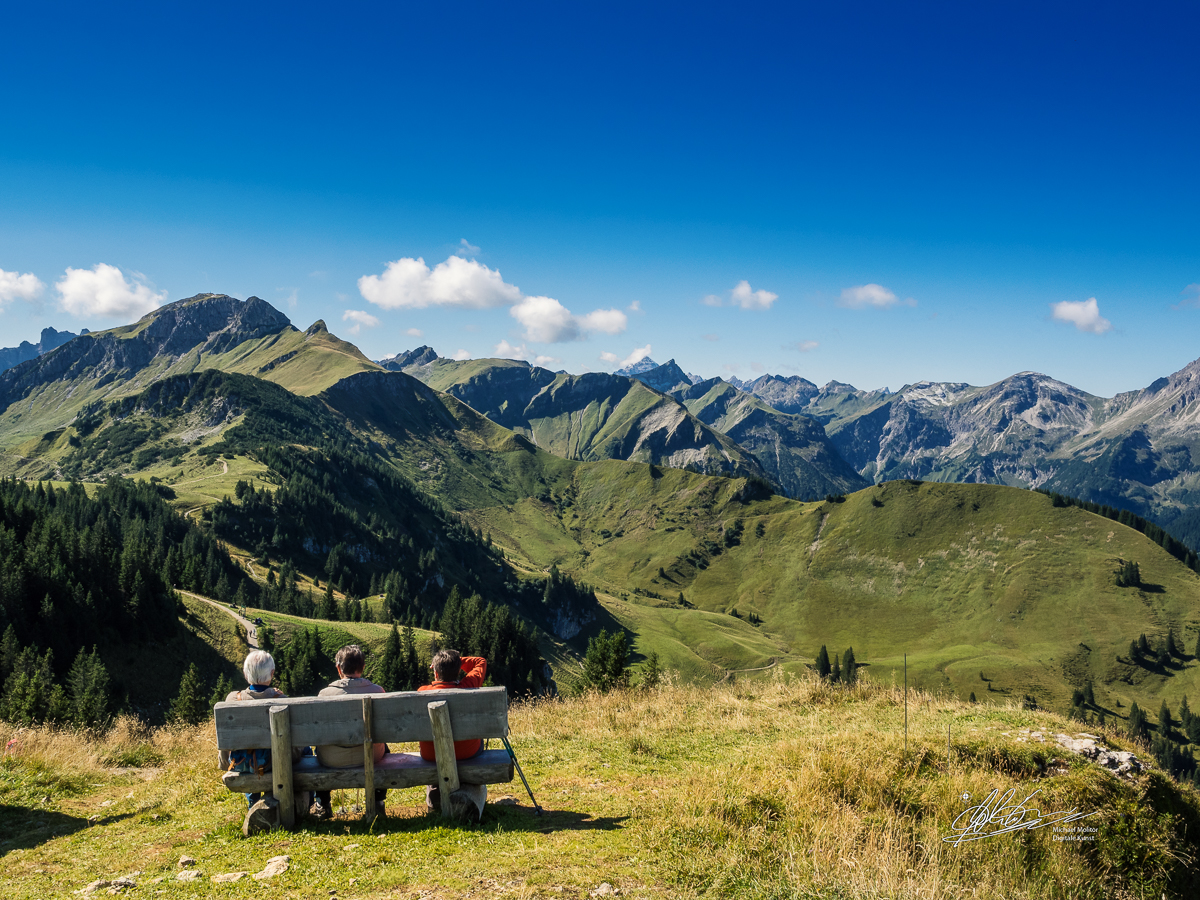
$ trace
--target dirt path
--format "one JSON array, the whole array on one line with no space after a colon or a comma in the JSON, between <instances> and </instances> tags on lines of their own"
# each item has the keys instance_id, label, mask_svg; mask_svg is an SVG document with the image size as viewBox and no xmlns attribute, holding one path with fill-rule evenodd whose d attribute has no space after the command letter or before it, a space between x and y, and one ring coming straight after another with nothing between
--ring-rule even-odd
<instances>
[{"instance_id":1,"label":"dirt path","mask_svg":"<svg viewBox=\"0 0 1200 900\"><path fill-rule=\"evenodd\" d=\"M249 646L253 649L259 649L256 627L250 620L239 614L229 607L209 598L187 591L179 591L183 594L206 603L229 615L245 628Z\"/></svg>"}]
</instances>

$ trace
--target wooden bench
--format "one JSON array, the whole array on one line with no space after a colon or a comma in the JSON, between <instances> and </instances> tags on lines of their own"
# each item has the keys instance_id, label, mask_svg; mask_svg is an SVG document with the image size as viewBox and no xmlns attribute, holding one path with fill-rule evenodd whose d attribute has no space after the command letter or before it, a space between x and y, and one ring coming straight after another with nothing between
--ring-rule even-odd
<instances>
[{"instance_id":1,"label":"wooden bench","mask_svg":"<svg viewBox=\"0 0 1200 900\"><path fill-rule=\"evenodd\" d=\"M291 698L216 703L215 710L218 749L226 751L271 747L273 769L263 774L227 772L221 778L228 789L238 793L271 792L280 804L280 824L291 829L296 821L295 799L297 792L364 788L366 819L375 818L375 789L439 785L442 814L451 815L451 794L462 784L489 784L513 781L514 764L506 749L485 750L469 760L455 761L454 741L508 737L506 688L490 688ZM324 768L315 757L304 757L293 764L292 746L363 745L363 766L351 768ZM375 765L372 745L377 742L392 744L433 741L437 763L425 761L416 752L391 752Z\"/></svg>"}]
</instances>

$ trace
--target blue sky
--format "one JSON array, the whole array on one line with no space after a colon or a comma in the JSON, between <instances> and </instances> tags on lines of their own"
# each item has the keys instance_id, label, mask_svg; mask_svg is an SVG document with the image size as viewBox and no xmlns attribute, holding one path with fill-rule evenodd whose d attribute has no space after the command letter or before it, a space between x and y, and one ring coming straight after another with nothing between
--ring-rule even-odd
<instances>
[{"instance_id":1,"label":"blue sky","mask_svg":"<svg viewBox=\"0 0 1200 900\"><path fill-rule=\"evenodd\" d=\"M1041 370L1101 396L1140 387L1200 356L1200 121L1193 40L1200 14L1192 5L906 4L746 5L530 4L224 6L209 4L23 7L5 12L6 52L0 59L0 345L36 338L42 326L102 328L130 320L154 304L208 290L268 299L303 328L319 317L374 358L427 342L444 355L517 353L569 371L610 370L641 348L702 375L781 373L879 388L925 379L990 383L1020 370Z\"/></svg>"}]
</instances>

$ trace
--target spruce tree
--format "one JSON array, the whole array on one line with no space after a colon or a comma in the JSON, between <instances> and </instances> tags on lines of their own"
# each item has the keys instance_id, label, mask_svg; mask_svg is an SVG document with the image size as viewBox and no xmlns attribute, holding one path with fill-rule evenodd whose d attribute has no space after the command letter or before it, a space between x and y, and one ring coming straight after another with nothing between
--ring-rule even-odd
<instances>
[{"instance_id":1,"label":"spruce tree","mask_svg":"<svg viewBox=\"0 0 1200 900\"><path fill-rule=\"evenodd\" d=\"M847 684L854 684L856 681L856 664L853 649L852 646L845 651L842 663L842 680Z\"/></svg>"},{"instance_id":2,"label":"spruce tree","mask_svg":"<svg viewBox=\"0 0 1200 900\"><path fill-rule=\"evenodd\" d=\"M830 676L830 680L835 683L840 682L842 674L838 656L835 653L832 658L832 666Z\"/></svg>"},{"instance_id":3,"label":"spruce tree","mask_svg":"<svg viewBox=\"0 0 1200 900\"><path fill-rule=\"evenodd\" d=\"M415 634L411 625L405 625L401 636L403 665L401 670L402 680L399 690L415 690L424 682L416 647Z\"/></svg>"},{"instance_id":4,"label":"spruce tree","mask_svg":"<svg viewBox=\"0 0 1200 900\"><path fill-rule=\"evenodd\" d=\"M1095 700L1093 686L1090 679L1084 686L1082 700L1085 705L1089 707L1095 707Z\"/></svg>"},{"instance_id":5,"label":"spruce tree","mask_svg":"<svg viewBox=\"0 0 1200 900\"><path fill-rule=\"evenodd\" d=\"M207 694L204 690L196 667L194 663L188 666L181 680L178 693L169 705L168 714L169 720L187 724L198 724L206 718L210 710L207 701Z\"/></svg>"},{"instance_id":6,"label":"spruce tree","mask_svg":"<svg viewBox=\"0 0 1200 900\"><path fill-rule=\"evenodd\" d=\"M107 722L111 700L109 675L94 646L90 654L81 648L68 675L67 683L71 705L71 718L74 723L87 727L101 725Z\"/></svg>"},{"instance_id":7,"label":"spruce tree","mask_svg":"<svg viewBox=\"0 0 1200 900\"><path fill-rule=\"evenodd\" d=\"M1145 739L1147 735L1147 725L1144 714L1135 701L1130 706L1127 724L1127 731L1129 736L1134 739Z\"/></svg>"},{"instance_id":8,"label":"spruce tree","mask_svg":"<svg viewBox=\"0 0 1200 900\"><path fill-rule=\"evenodd\" d=\"M1130 661L1136 664L1140 659L1140 653L1136 641L1131 641L1128 653L1128 657Z\"/></svg>"},{"instance_id":9,"label":"spruce tree","mask_svg":"<svg viewBox=\"0 0 1200 900\"><path fill-rule=\"evenodd\" d=\"M1158 716L1159 722L1159 733L1164 736L1169 736L1175 723L1168 705L1163 699Z\"/></svg>"},{"instance_id":10,"label":"spruce tree","mask_svg":"<svg viewBox=\"0 0 1200 900\"><path fill-rule=\"evenodd\" d=\"M816 668L819 675L824 678L830 676L831 670L829 657L826 646L822 645L816 658Z\"/></svg>"},{"instance_id":11,"label":"spruce tree","mask_svg":"<svg viewBox=\"0 0 1200 900\"><path fill-rule=\"evenodd\" d=\"M1141 655L1149 652L1149 645L1145 633L1141 633L1137 641L1137 649Z\"/></svg>"},{"instance_id":12,"label":"spruce tree","mask_svg":"<svg viewBox=\"0 0 1200 900\"><path fill-rule=\"evenodd\" d=\"M394 623L386 641L379 672L379 683L388 691L395 691L407 689L400 686L401 676L401 642L398 628Z\"/></svg>"},{"instance_id":13,"label":"spruce tree","mask_svg":"<svg viewBox=\"0 0 1200 900\"><path fill-rule=\"evenodd\" d=\"M973 690L970 694L969 698L969 702L973 704L977 702L976 696Z\"/></svg>"},{"instance_id":14,"label":"spruce tree","mask_svg":"<svg viewBox=\"0 0 1200 900\"><path fill-rule=\"evenodd\" d=\"M650 691L655 689L658 685L662 674L658 655L656 651L652 651L643 665L639 682L639 687L644 691Z\"/></svg>"},{"instance_id":15,"label":"spruce tree","mask_svg":"<svg viewBox=\"0 0 1200 900\"><path fill-rule=\"evenodd\" d=\"M220 702L224 702L233 689L233 684L227 675L222 673L217 682L210 696L209 703L211 707Z\"/></svg>"},{"instance_id":16,"label":"spruce tree","mask_svg":"<svg viewBox=\"0 0 1200 900\"><path fill-rule=\"evenodd\" d=\"M1176 642L1173 631L1173 627L1169 627L1166 640L1166 652L1171 658L1183 656Z\"/></svg>"}]
</instances>

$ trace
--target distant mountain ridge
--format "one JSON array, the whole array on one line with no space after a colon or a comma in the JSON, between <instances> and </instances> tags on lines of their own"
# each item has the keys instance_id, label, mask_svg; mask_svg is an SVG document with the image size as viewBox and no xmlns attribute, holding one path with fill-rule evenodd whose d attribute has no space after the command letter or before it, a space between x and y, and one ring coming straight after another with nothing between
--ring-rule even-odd
<instances>
[{"instance_id":1,"label":"distant mountain ridge","mask_svg":"<svg viewBox=\"0 0 1200 900\"><path fill-rule=\"evenodd\" d=\"M39 341L36 345L24 340L17 347L7 348L0 348L0 372L5 370L56 348L78 336L71 332L60 332L52 327L42 329ZM84 328L80 333L89 334L88 329Z\"/></svg>"}]
</instances>

